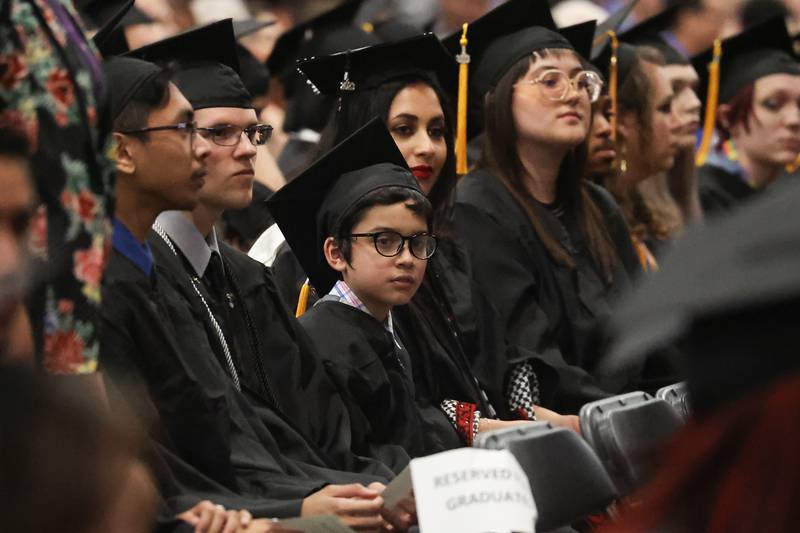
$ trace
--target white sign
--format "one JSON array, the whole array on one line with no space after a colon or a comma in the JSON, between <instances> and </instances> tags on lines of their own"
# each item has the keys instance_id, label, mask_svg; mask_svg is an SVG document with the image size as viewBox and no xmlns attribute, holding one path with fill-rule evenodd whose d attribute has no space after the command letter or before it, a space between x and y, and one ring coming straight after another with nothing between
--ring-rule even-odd
<instances>
[{"instance_id":1,"label":"white sign","mask_svg":"<svg viewBox=\"0 0 800 533\"><path fill-rule=\"evenodd\" d=\"M471 448L462 448L422 458L414 459L410 465L419 524L422 533L432 533L455 531L463 533L510 532L534 533L537 512L527 477L514 456L506 450L490 450Z\"/></svg>"}]
</instances>

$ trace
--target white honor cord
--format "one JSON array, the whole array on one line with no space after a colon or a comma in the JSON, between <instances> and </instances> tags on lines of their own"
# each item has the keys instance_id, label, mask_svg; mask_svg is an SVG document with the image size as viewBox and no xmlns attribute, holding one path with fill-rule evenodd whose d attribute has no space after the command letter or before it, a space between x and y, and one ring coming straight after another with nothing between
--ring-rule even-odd
<instances>
[{"instance_id":1,"label":"white honor cord","mask_svg":"<svg viewBox=\"0 0 800 533\"><path fill-rule=\"evenodd\" d=\"M239 377L231 355L229 347L224 335L223 331L198 287L198 278L194 276L190 276L190 278L193 288L203 304L208 314L209 318L222 346L225 358L236 389L241 393L241 387ZM170 239L161 225L156 222L152 227L156 232L164 241L174 254L178 258L178 253Z\"/></svg>"}]
</instances>

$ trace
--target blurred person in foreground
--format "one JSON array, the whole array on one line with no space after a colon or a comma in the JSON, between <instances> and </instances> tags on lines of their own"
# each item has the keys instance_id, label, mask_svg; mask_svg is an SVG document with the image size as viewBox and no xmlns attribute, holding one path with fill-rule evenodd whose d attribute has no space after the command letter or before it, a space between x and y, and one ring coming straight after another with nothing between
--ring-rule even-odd
<instances>
[{"instance_id":1,"label":"blurred person in foreground","mask_svg":"<svg viewBox=\"0 0 800 533\"><path fill-rule=\"evenodd\" d=\"M150 474L137 457L137 440L127 432L119 422L101 415L96 405L91 406L86 400L52 387L51 383L20 369L4 368L0 370L0 494L0 514L3 518L3 530L10 531L89 533L111 531L122 533L145 533L151 531L155 516L157 497Z\"/></svg>"},{"instance_id":2,"label":"blurred person in foreground","mask_svg":"<svg viewBox=\"0 0 800 533\"><path fill-rule=\"evenodd\" d=\"M660 271L619 309L614 321L619 334L608 365L626 365L653 349L670 344L680 347L692 414L686 426L656 458L660 467L649 484L635 497L636 505L623 510L620 523L604 531L627 532L653 531L727 533L766 531L776 533L796 531L800 515L800 433L796 422L800 417L800 363L796 323L800 307L797 250L800 244L796 206L800 198L798 183L780 184L727 218L710 220L706 226L692 229L665 260Z\"/></svg>"},{"instance_id":3,"label":"blurred person in foreground","mask_svg":"<svg viewBox=\"0 0 800 533\"><path fill-rule=\"evenodd\" d=\"M42 353L40 364L47 371L58 374L94 374L99 352L97 329L100 302L100 285L111 235L109 200L113 179L111 165L105 156L110 145L110 135L103 118L105 83L95 52L77 24L78 16L71 2L63 0L9 0L2 3L0 20L0 125L23 131L28 140L31 176L41 205L31 230L32 269L43 275L35 283L28 303L37 353ZM78 381L88 395L91 390L86 384L99 385L99 380L92 376Z\"/></svg>"},{"instance_id":4,"label":"blurred person in foreground","mask_svg":"<svg viewBox=\"0 0 800 533\"><path fill-rule=\"evenodd\" d=\"M0 129L0 188L4 191L0 199L0 361L32 365L34 351L29 321L22 303L29 282L26 273L29 263L26 240L36 200L29 164L27 160L28 148L27 140L20 133L7 129Z\"/></svg>"}]
</instances>

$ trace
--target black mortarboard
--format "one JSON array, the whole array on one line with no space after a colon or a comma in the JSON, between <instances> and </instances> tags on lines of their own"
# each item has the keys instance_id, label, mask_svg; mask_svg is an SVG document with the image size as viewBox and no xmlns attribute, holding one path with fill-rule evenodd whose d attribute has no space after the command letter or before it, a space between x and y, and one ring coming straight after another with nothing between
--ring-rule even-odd
<instances>
[{"instance_id":1,"label":"black mortarboard","mask_svg":"<svg viewBox=\"0 0 800 533\"><path fill-rule=\"evenodd\" d=\"M315 58L299 63L298 68L315 88L323 94L330 95L344 95L349 92L373 89L390 80L413 74L436 79L446 90L455 93L457 78L457 63L434 35L430 33L392 43L379 44L350 51Z\"/></svg>"},{"instance_id":2,"label":"black mortarboard","mask_svg":"<svg viewBox=\"0 0 800 533\"><path fill-rule=\"evenodd\" d=\"M365 195L380 188L391 187L402 187L421 192L417 182L407 167L406 163L395 142L382 121L376 118L358 130L314 163L305 171L274 194L267 202L269 209L291 248L318 294L326 294L336 282L338 275L326 262L323 252L324 241L343 216Z\"/></svg>"},{"instance_id":3,"label":"black mortarboard","mask_svg":"<svg viewBox=\"0 0 800 533\"><path fill-rule=\"evenodd\" d=\"M610 77L611 59L614 54L613 47L613 40L609 34L612 31L617 42L617 84L621 85L627 77L636 62L636 53L634 48L630 45L620 42L619 31L638 2L638 0L631 0L596 27L594 41L591 54L591 62L603 77L608 88L611 81Z\"/></svg>"},{"instance_id":4,"label":"black mortarboard","mask_svg":"<svg viewBox=\"0 0 800 533\"><path fill-rule=\"evenodd\" d=\"M575 46L563 35L557 31L547 2L534 0L509 0L469 25L467 33L468 44L467 51L470 57L470 80L471 94L483 97L516 62L535 51L550 48L575 50ZM461 51L459 40L463 32L459 31L443 40L444 45L454 55ZM589 36L588 47L583 52L584 57L589 57L591 48L591 36ZM570 28L586 29L591 24L593 36L594 20L585 26L579 25ZM580 31L580 35L585 35L586 31Z\"/></svg>"},{"instance_id":5,"label":"black mortarboard","mask_svg":"<svg viewBox=\"0 0 800 533\"><path fill-rule=\"evenodd\" d=\"M776 17L750 27L733 37L723 40L721 44L721 55L719 59L719 103L725 103L743 88L758 79L771 74L785 73L790 74L800 74L800 67L794 54L793 44L786 27L784 17ZM713 58L713 48L703 52L691 59L700 77L700 93L704 95L708 91L709 66Z\"/></svg>"},{"instance_id":6,"label":"black mortarboard","mask_svg":"<svg viewBox=\"0 0 800 533\"><path fill-rule=\"evenodd\" d=\"M600 54L608 41L608 32L613 32L618 35L620 30L627 20L633 9L637 4L639 0L630 0L626 3L602 22L598 23L595 32L595 41L591 53L592 57Z\"/></svg>"},{"instance_id":7,"label":"black mortarboard","mask_svg":"<svg viewBox=\"0 0 800 533\"><path fill-rule=\"evenodd\" d=\"M381 43L375 35L368 33L353 25L353 19L363 0L351 0L338 7L292 29L280 38L267 64L273 76L278 75L282 79L285 96L290 100L283 128L288 132L306 129L318 131L324 127L335 100L330 98L322 99L314 93L297 72L296 67L297 60L319 56L324 56L343 51L356 49Z\"/></svg>"},{"instance_id":8,"label":"black mortarboard","mask_svg":"<svg viewBox=\"0 0 800 533\"><path fill-rule=\"evenodd\" d=\"M384 20L368 22L362 24L362 29L368 33L372 33L384 42L394 42L413 37L425 33L420 29L397 18L393 17Z\"/></svg>"},{"instance_id":9,"label":"black mortarboard","mask_svg":"<svg viewBox=\"0 0 800 533\"><path fill-rule=\"evenodd\" d=\"M151 18L142 11L134 6L134 0L76 0L75 5L84 23L91 29L99 29L107 25L114 19L114 26L118 26L123 28L138 24L145 24L155 22Z\"/></svg>"},{"instance_id":10,"label":"black mortarboard","mask_svg":"<svg viewBox=\"0 0 800 533\"><path fill-rule=\"evenodd\" d=\"M176 62L179 67L173 80L195 109L223 107L252 108L251 97L238 75L239 63L232 23L231 19L225 19L183 33L131 51L128 55L156 63L165 62Z\"/></svg>"},{"instance_id":11,"label":"black mortarboard","mask_svg":"<svg viewBox=\"0 0 800 533\"><path fill-rule=\"evenodd\" d=\"M243 19L245 20L234 20L233 25L235 37L238 40L254 33L264 28L274 25L277 21L273 20Z\"/></svg>"},{"instance_id":12,"label":"black mortarboard","mask_svg":"<svg viewBox=\"0 0 800 533\"><path fill-rule=\"evenodd\" d=\"M665 35L672 27L680 10L684 8L684 1L678 1L660 13L650 18L620 34L619 39L624 42L637 46L647 45L659 49L668 64L689 64L689 59L666 40Z\"/></svg>"},{"instance_id":13,"label":"black mortarboard","mask_svg":"<svg viewBox=\"0 0 800 533\"><path fill-rule=\"evenodd\" d=\"M135 96L145 82L154 78L164 70L152 63L129 57L114 57L104 62L104 69L108 85L108 90L110 97L110 106L112 123L118 117L121 112Z\"/></svg>"},{"instance_id":14,"label":"black mortarboard","mask_svg":"<svg viewBox=\"0 0 800 533\"><path fill-rule=\"evenodd\" d=\"M607 82L609 78L609 68L612 55L612 41L609 33L613 32L617 39L621 28L638 2L638 0L631 0L597 26L595 30L594 40L591 53L591 62ZM617 53L619 67L620 53ZM625 56L629 56L628 52L624 52Z\"/></svg>"},{"instance_id":15,"label":"black mortarboard","mask_svg":"<svg viewBox=\"0 0 800 533\"><path fill-rule=\"evenodd\" d=\"M364 0L347 0L338 6L302 23L296 25L279 37L267 62L268 69L275 75L283 76L294 71L295 64L298 59L320 55L324 55L351 48L360 47L366 44L357 44L351 47L349 42L343 42L341 48L320 52L315 51L315 44L322 40L325 34L342 27L352 26L356 14ZM348 35L339 35L341 41ZM357 29L360 33L366 33L361 30Z\"/></svg>"},{"instance_id":16,"label":"black mortarboard","mask_svg":"<svg viewBox=\"0 0 800 533\"><path fill-rule=\"evenodd\" d=\"M103 22L92 39L103 57L106 58L126 53L129 50L127 40L125 36L124 26L122 22L134 7L134 0L125 0L123 1L113 1L108 4L115 7L116 11L107 16L103 17Z\"/></svg>"}]
</instances>

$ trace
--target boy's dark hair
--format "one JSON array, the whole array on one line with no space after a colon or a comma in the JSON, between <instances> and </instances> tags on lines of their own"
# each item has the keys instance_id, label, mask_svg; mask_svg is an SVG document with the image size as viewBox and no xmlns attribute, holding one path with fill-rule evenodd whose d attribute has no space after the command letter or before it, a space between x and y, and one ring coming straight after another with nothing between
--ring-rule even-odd
<instances>
[{"instance_id":1,"label":"boy's dark hair","mask_svg":"<svg viewBox=\"0 0 800 533\"><path fill-rule=\"evenodd\" d=\"M145 81L122 110L114 122L113 131L128 131L146 128L149 117L151 113L166 106L169 100L169 86L175 70L166 66L160 73ZM147 140L147 133L141 133L142 138Z\"/></svg>"},{"instance_id":2,"label":"boy's dark hair","mask_svg":"<svg viewBox=\"0 0 800 533\"><path fill-rule=\"evenodd\" d=\"M433 209L429 200L420 192L404 187L394 187L381 188L367 194L363 197L341 216L337 223L332 227L329 234L334 237L336 243L346 261L350 263L352 251L350 235L353 229L364 217L369 209L376 206L387 206L399 203L403 203L415 214L425 217L429 232L433 222Z\"/></svg>"}]
</instances>

